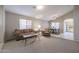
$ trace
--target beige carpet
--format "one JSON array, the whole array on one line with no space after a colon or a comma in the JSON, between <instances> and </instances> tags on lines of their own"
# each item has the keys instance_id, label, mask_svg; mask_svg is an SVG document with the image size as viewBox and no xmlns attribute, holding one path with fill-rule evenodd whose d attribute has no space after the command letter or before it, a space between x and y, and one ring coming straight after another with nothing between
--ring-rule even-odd
<instances>
[{"instance_id":1,"label":"beige carpet","mask_svg":"<svg viewBox=\"0 0 79 59\"><path fill-rule=\"evenodd\" d=\"M42 37L41 35L40 40L38 39L36 39L36 41L30 45L31 44L26 45L26 47L24 47L24 42L22 41L11 41L5 44L3 50L0 52L7 52L12 53L10 52L14 53L18 53L16 52L21 53L61 53L68 52L66 53L70 52L68 53L73 52L77 52L78 54L79 50L79 42L72 41L70 40L66 40L58 38L52 37Z\"/></svg>"},{"instance_id":2,"label":"beige carpet","mask_svg":"<svg viewBox=\"0 0 79 59\"><path fill-rule=\"evenodd\" d=\"M3 47L4 43L0 43L0 52Z\"/></svg>"}]
</instances>

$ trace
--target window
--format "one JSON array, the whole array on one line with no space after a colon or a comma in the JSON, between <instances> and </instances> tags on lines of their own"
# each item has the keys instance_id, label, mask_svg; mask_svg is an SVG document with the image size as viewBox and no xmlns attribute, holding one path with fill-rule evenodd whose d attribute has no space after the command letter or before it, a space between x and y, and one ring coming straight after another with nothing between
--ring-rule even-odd
<instances>
[{"instance_id":1,"label":"window","mask_svg":"<svg viewBox=\"0 0 79 59\"><path fill-rule=\"evenodd\" d=\"M54 29L59 29L59 24L60 26L59 22L52 22L51 24L51 28Z\"/></svg>"},{"instance_id":2,"label":"window","mask_svg":"<svg viewBox=\"0 0 79 59\"><path fill-rule=\"evenodd\" d=\"M32 27L32 21L30 20L20 19L19 23L20 25L20 29L31 29Z\"/></svg>"}]
</instances>

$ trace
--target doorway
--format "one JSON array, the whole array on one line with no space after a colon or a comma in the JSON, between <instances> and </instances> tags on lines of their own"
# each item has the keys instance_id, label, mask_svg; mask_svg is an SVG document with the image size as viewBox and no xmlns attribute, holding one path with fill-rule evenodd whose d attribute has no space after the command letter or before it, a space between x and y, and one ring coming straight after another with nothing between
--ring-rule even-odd
<instances>
[{"instance_id":1,"label":"doorway","mask_svg":"<svg viewBox=\"0 0 79 59\"><path fill-rule=\"evenodd\" d=\"M72 40L75 38L73 38L74 36L73 37L74 31L74 26L73 19L72 18L64 20L64 37L65 37Z\"/></svg>"}]
</instances>

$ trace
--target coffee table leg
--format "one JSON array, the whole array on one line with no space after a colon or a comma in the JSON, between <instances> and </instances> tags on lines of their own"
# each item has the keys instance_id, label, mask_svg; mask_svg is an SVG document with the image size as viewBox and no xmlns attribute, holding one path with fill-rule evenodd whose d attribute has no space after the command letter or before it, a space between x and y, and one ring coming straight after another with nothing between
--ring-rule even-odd
<instances>
[{"instance_id":1,"label":"coffee table leg","mask_svg":"<svg viewBox=\"0 0 79 59\"><path fill-rule=\"evenodd\" d=\"M23 46L26 46L27 40L28 39L24 39L25 41L25 45Z\"/></svg>"},{"instance_id":2,"label":"coffee table leg","mask_svg":"<svg viewBox=\"0 0 79 59\"><path fill-rule=\"evenodd\" d=\"M41 37L37 36L39 40L41 39L39 38Z\"/></svg>"}]
</instances>

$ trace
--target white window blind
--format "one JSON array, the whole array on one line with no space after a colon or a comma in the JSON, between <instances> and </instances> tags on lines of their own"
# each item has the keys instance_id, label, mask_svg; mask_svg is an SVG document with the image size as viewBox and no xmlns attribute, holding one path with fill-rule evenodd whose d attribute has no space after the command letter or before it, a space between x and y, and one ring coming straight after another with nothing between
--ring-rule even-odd
<instances>
[{"instance_id":1,"label":"white window blind","mask_svg":"<svg viewBox=\"0 0 79 59\"><path fill-rule=\"evenodd\" d=\"M20 25L20 29L31 29L32 27L32 21L30 20L20 19L19 23Z\"/></svg>"}]
</instances>

